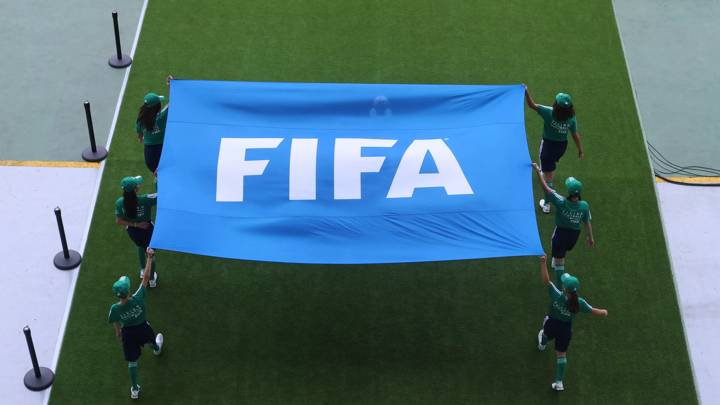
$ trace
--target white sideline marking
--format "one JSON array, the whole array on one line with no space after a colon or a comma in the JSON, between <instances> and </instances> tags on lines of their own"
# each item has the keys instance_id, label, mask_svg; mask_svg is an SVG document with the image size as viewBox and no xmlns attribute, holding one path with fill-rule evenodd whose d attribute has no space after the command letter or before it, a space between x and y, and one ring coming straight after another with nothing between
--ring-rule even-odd
<instances>
[{"instance_id":1,"label":"white sideline marking","mask_svg":"<svg viewBox=\"0 0 720 405\"><path fill-rule=\"evenodd\" d=\"M75 276L72 280L58 337L52 362L52 370L57 371L57 367L67 324L69 317L77 281L82 265L78 268ZM106 160L101 162L99 171L96 180L95 188L92 199L85 229L80 246L80 252L84 257L84 252L99 191L104 170L106 164ZM123 98L132 65L130 65L126 70L121 88L118 97L105 148L109 151ZM134 59L134 56L141 31L147 7L148 0L143 0L143 3L138 23L130 53L130 57ZM45 392L43 404L48 405L52 392L52 385Z\"/></svg>"},{"instance_id":2,"label":"white sideline marking","mask_svg":"<svg viewBox=\"0 0 720 405\"><path fill-rule=\"evenodd\" d=\"M612 0L612 9L620 42L627 73L631 87L634 102L640 126L649 167L649 173L655 194L664 239L674 285L676 302L678 303L678 309L679 315L683 329L683 336L685 343L694 384L695 392L698 403L700 403L700 395L695 367L692 360L688 338L688 332L682 310L678 287L678 283L671 253L669 240L660 202L660 198L654 172L647 145L647 140L640 109L638 104L636 91L628 61L620 25L617 18L616 8L615 4L617 0Z\"/></svg>"}]
</instances>

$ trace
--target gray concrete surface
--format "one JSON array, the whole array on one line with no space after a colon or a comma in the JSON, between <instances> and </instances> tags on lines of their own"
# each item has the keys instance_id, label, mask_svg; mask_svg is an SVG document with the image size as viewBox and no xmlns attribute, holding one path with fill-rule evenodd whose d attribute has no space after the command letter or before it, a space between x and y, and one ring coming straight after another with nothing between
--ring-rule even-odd
<instances>
[{"instance_id":1,"label":"gray concrete surface","mask_svg":"<svg viewBox=\"0 0 720 405\"><path fill-rule=\"evenodd\" d=\"M683 166L698 165L720 168L720 116L715 100L720 91L720 47L716 44L720 36L720 0L613 0L615 12L647 139L670 160Z\"/></svg>"},{"instance_id":2,"label":"gray concrete surface","mask_svg":"<svg viewBox=\"0 0 720 405\"><path fill-rule=\"evenodd\" d=\"M98 145L105 145L120 88L126 70L109 68L107 60L115 51L111 13L114 8L118 10L123 51L129 54L144 0L43 1L35 0L0 1L0 90L0 160L21 160L80 161L82 149L90 146L82 101L90 100Z\"/></svg>"}]
</instances>

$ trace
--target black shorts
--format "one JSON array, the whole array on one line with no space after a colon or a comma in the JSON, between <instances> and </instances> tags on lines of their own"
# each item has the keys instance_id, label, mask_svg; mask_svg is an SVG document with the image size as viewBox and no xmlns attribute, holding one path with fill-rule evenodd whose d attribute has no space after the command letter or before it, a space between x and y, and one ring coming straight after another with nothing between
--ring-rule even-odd
<instances>
[{"instance_id":1,"label":"black shorts","mask_svg":"<svg viewBox=\"0 0 720 405\"><path fill-rule=\"evenodd\" d=\"M146 165L151 172L154 174L159 164L160 159L162 150L162 144L158 145L144 145L144 156Z\"/></svg>"},{"instance_id":2,"label":"black shorts","mask_svg":"<svg viewBox=\"0 0 720 405\"><path fill-rule=\"evenodd\" d=\"M544 172L553 172L556 168L556 164L564 154L567 148L568 142L566 141L555 141L544 139L541 140L540 151L540 156L541 170Z\"/></svg>"},{"instance_id":3,"label":"black shorts","mask_svg":"<svg viewBox=\"0 0 720 405\"><path fill-rule=\"evenodd\" d=\"M567 352L572 336L572 322L565 322L548 317L544 323L543 330L544 335L550 340L555 340L555 350L559 352Z\"/></svg>"},{"instance_id":4,"label":"black shorts","mask_svg":"<svg viewBox=\"0 0 720 405\"><path fill-rule=\"evenodd\" d=\"M138 247L145 248L149 247L150 242L152 237L154 226L151 221L149 229L144 229L136 227L128 227L127 230L128 234L131 239Z\"/></svg>"},{"instance_id":5,"label":"black shorts","mask_svg":"<svg viewBox=\"0 0 720 405\"><path fill-rule=\"evenodd\" d=\"M580 230L577 230L562 228L556 226L553 232L551 245L552 257L559 258L563 258L566 256L566 252L572 250L578 239L580 234Z\"/></svg>"},{"instance_id":6,"label":"black shorts","mask_svg":"<svg viewBox=\"0 0 720 405\"><path fill-rule=\"evenodd\" d=\"M124 355L126 361L131 362L137 361L141 354L142 345L155 343L155 334L149 323L146 322L140 325L123 327L121 331Z\"/></svg>"}]
</instances>

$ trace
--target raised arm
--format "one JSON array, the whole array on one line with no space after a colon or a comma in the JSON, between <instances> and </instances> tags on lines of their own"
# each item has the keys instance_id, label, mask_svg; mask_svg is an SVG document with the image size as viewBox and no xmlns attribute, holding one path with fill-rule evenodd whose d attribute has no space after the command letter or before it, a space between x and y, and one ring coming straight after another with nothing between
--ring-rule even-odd
<instances>
[{"instance_id":1,"label":"raised arm","mask_svg":"<svg viewBox=\"0 0 720 405\"><path fill-rule=\"evenodd\" d=\"M152 270L152 264L154 255L154 251L152 248L148 247L146 251L146 256L147 258L145 268L143 275L142 283L143 287L147 288Z\"/></svg>"},{"instance_id":2,"label":"raised arm","mask_svg":"<svg viewBox=\"0 0 720 405\"><path fill-rule=\"evenodd\" d=\"M576 145L578 152L578 156L580 160L584 159L584 151L581 139L579 132L572 132L572 137Z\"/></svg>"},{"instance_id":3,"label":"raised arm","mask_svg":"<svg viewBox=\"0 0 720 405\"><path fill-rule=\"evenodd\" d=\"M166 78L166 84L169 90L172 81L176 79L171 75L168 75ZM167 110L169 106L169 91L168 94L168 98L167 96L168 102L163 109L163 110Z\"/></svg>"},{"instance_id":4,"label":"raised arm","mask_svg":"<svg viewBox=\"0 0 720 405\"><path fill-rule=\"evenodd\" d=\"M540 167L537 163L532 163L538 178L545 193L550 193L553 191L547 184L542 174L542 171Z\"/></svg>"},{"instance_id":5,"label":"raised arm","mask_svg":"<svg viewBox=\"0 0 720 405\"><path fill-rule=\"evenodd\" d=\"M538 110L538 106L537 105L532 98L526 85L525 87L525 100L528 107L536 111Z\"/></svg>"},{"instance_id":6,"label":"raised arm","mask_svg":"<svg viewBox=\"0 0 720 405\"><path fill-rule=\"evenodd\" d=\"M547 267L547 260L546 255L544 255L540 257L540 267L541 277L544 284L547 285L550 283L550 280Z\"/></svg>"}]
</instances>

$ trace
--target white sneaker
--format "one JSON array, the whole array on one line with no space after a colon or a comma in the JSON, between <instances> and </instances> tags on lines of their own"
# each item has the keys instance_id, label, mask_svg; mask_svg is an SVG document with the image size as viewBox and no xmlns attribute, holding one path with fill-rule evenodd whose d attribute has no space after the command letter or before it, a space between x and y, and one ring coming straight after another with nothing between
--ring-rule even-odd
<instances>
[{"instance_id":1,"label":"white sneaker","mask_svg":"<svg viewBox=\"0 0 720 405\"><path fill-rule=\"evenodd\" d=\"M130 395L131 399L138 399L139 397L140 391L140 387L139 384L136 391L131 385L130 391Z\"/></svg>"},{"instance_id":2,"label":"white sneaker","mask_svg":"<svg viewBox=\"0 0 720 405\"><path fill-rule=\"evenodd\" d=\"M162 333L158 333L155 338L155 343L158 347L158 350L153 350L153 354L157 356L161 354L164 341L164 337Z\"/></svg>"},{"instance_id":3,"label":"white sneaker","mask_svg":"<svg viewBox=\"0 0 720 405\"><path fill-rule=\"evenodd\" d=\"M157 287L158 275L158 274L159 273L155 272L152 279L149 280L149 286L150 288L154 288Z\"/></svg>"},{"instance_id":4,"label":"white sneaker","mask_svg":"<svg viewBox=\"0 0 720 405\"><path fill-rule=\"evenodd\" d=\"M563 381L556 381L551 384L551 388L555 391L564 391Z\"/></svg>"},{"instance_id":5,"label":"white sneaker","mask_svg":"<svg viewBox=\"0 0 720 405\"><path fill-rule=\"evenodd\" d=\"M543 213L548 214L550 213L551 209L549 202L546 203L545 199L540 199L539 201L539 205L541 208Z\"/></svg>"},{"instance_id":6,"label":"white sneaker","mask_svg":"<svg viewBox=\"0 0 720 405\"><path fill-rule=\"evenodd\" d=\"M538 333L537 339L538 341L538 349L539 351L543 351L545 350L547 345L546 344L542 344L542 340L544 329L540 329Z\"/></svg>"}]
</instances>

